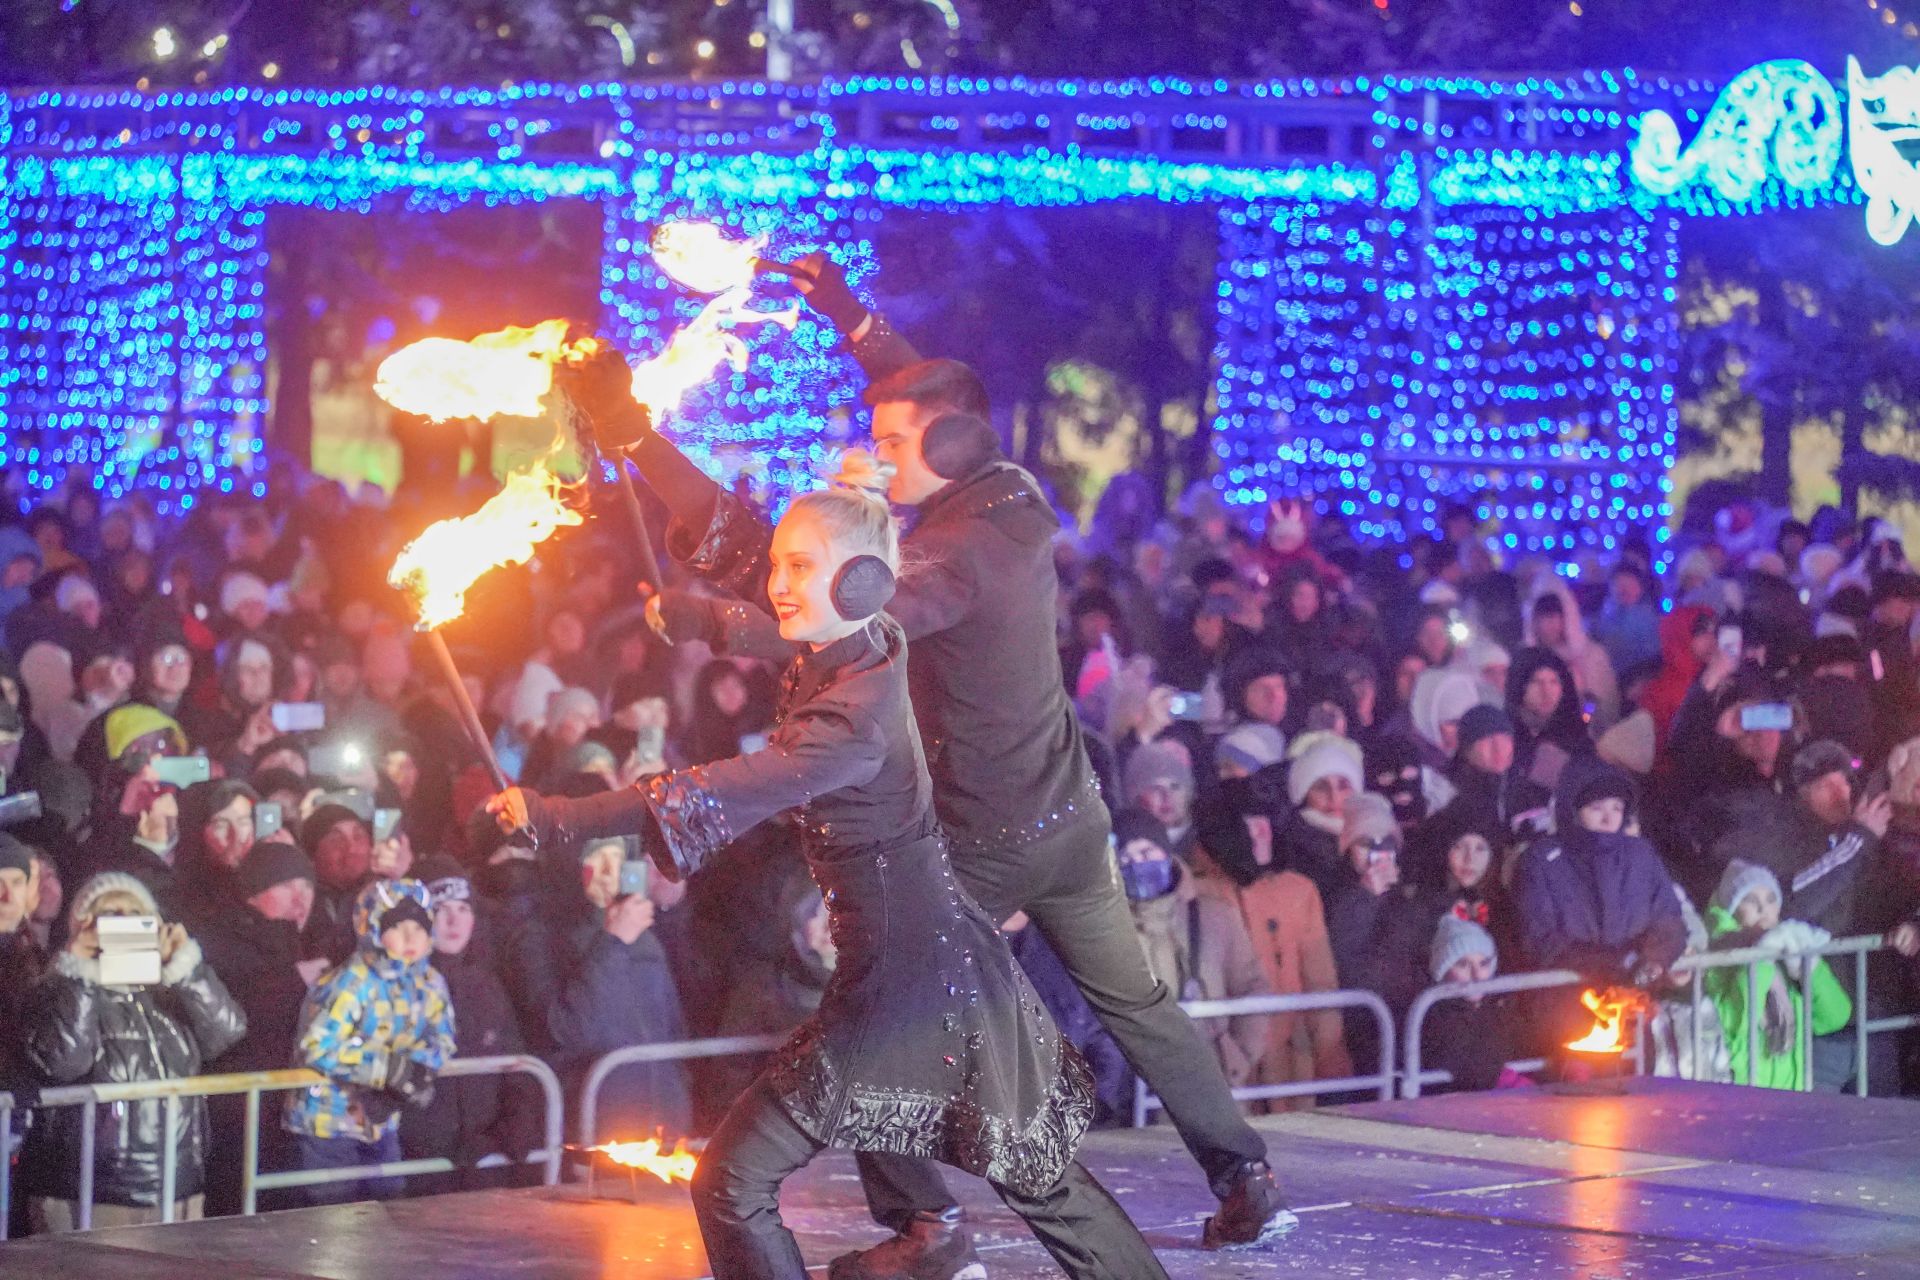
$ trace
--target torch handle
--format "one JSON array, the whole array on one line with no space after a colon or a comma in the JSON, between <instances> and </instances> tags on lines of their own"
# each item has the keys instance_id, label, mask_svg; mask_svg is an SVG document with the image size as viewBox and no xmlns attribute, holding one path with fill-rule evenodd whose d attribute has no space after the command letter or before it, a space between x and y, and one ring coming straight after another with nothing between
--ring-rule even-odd
<instances>
[{"instance_id":1,"label":"torch handle","mask_svg":"<svg viewBox=\"0 0 1920 1280\"><path fill-rule=\"evenodd\" d=\"M665 585L661 568L648 531L643 512L623 455L616 454L613 461L617 484L622 497L622 504L629 517L641 566L648 585L656 593L664 589Z\"/></svg>"},{"instance_id":2,"label":"torch handle","mask_svg":"<svg viewBox=\"0 0 1920 1280\"><path fill-rule=\"evenodd\" d=\"M505 776L443 636L438 628L429 628L426 632L429 642L452 692L465 729L483 756L497 790L502 791L508 790L512 784Z\"/></svg>"},{"instance_id":3,"label":"torch handle","mask_svg":"<svg viewBox=\"0 0 1920 1280\"><path fill-rule=\"evenodd\" d=\"M756 256L753 260L753 268L757 273L771 275L783 275L791 277L799 277L812 281L818 280L817 273L798 264Z\"/></svg>"}]
</instances>

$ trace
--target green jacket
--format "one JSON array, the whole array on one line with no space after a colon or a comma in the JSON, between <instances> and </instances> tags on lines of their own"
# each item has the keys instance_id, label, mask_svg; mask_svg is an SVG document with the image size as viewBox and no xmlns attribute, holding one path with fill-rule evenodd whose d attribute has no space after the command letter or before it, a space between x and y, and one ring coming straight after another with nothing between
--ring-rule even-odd
<instances>
[{"instance_id":1,"label":"green jacket","mask_svg":"<svg viewBox=\"0 0 1920 1280\"><path fill-rule=\"evenodd\" d=\"M1745 966L1710 969L1703 976L1703 988L1716 1005L1725 1030L1733 1082L1800 1091L1810 1087L1809 1065L1803 1052L1799 1020L1805 1016L1801 986L1770 960L1758 963L1758 988L1763 1004L1776 975L1786 984L1795 1016L1795 1033L1786 1052L1777 1055L1768 1051L1763 1025L1755 1041L1758 1054L1757 1073L1748 1075L1747 971ZM1815 959L1811 984L1813 1034L1828 1035L1847 1026L1852 1014L1852 1001L1824 959ZM1726 909L1710 905L1706 916L1710 937L1716 940L1740 931L1740 925Z\"/></svg>"}]
</instances>

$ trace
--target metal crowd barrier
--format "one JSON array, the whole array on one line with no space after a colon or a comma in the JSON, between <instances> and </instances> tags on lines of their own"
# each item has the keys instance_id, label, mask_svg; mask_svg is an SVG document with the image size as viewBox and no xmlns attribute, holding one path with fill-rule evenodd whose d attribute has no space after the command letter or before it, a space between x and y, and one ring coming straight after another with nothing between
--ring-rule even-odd
<instances>
[{"instance_id":1,"label":"metal crowd barrier","mask_svg":"<svg viewBox=\"0 0 1920 1280\"><path fill-rule=\"evenodd\" d=\"M78 1105L82 1110L77 1227L86 1231L92 1225L96 1111L99 1105L158 1100L162 1102L162 1132L169 1136L162 1149L160 1211L162 1224L175 1221L178 1151L172 1139L182 1099L246 1094L242 1176L243 1215L256 1213L258 1191L372 1177L449 1172L458 1168L450 1159L436 1157L330 1170L259 1172L260 1095L323 1084L327 1077L306 1068L290 1069L121 1083L85 1084L50 1087L23 1101L0 1092L0 1136L9 1132L12 1112L17 1108L43 1109ZM544 1098L544 1148L527 1156L527 1163L543 1163L545 1185L558 1183L563 1160L563 1100L558 1078L544 1062L529 1055L449 1059L440 1073L442 1078L508 1074L530 1074L540 1085ZM0 1241L5 1239L12 1192L10 1160L0 1159ZM480 1163L486 1168L506 1163L505 1157L489 1157Z\"/></svg>"},{"instance_id":2,"label":"metal crowd barrier","mask_svg":"<svg viewBox=\"0 0 1920 1280\"><path fill-rule=\"evenodd\" d=\"M583 1082L580 1102L579 1141L584 1146L597 1145L598 1105L600 1091L613 1071L629 1065L719 1057L771 1051L786 1042L787 1034L774 1033L752 1036L722 1037L629 1046L611 1051L595 1060Z\"/></svg>"},{"instance_id":3,"label":"metal crowd barrier","mask_svg":"<svg viewBox=\"0 0 1920 1280\"><path fill-rule=\"evenodd\" d=\"M1380 1100L1392 1100L1396 1074L1395 1029L1391 1011L1382 997L1372 991L1343 989L1331 991L1251 996L1232 999L1181 1002L1181 1008L1195 1021L1250 1015L1317 1011L1361 1007L1372 1013L1380 1031L1380 1070L1374 1074L1336 1079L1296 1081L1236 1087L1231 1093L1237 1102L1372 1089L1378 1091ZM1136 1077L1132 1121L1133 1127L1145 1126L1150 1111L1165 1107L1161 1099L1150 1090L1145 1081Z\"/></svg>"},{"instance_id":4,"label":"metal crowd barrier","mask_svg":"<svg viewBox=\"0 0 1920 1280\"><path fill-rule=\"evenodd\" d=\"M1863 1098L1868 1093L1868 1038L1871 1034L1920 1026L1920 1015L1900 1015L1871 1020L1867 1016L1867 954L1885 947L1879 935L1861 935L1828 942L1817 948L1794 950L1778 947L1749 947L1682 957L1670 971L1689 974L1695 1063L1700 1062L1702 1024L1699 1012L1705 1000L1702 977L1706 970L1744 966L1747 972L1746 1079L1737 1083L1752 1084L1757 1064L1761 1020L1756 1012L1760 1007L1759 974L1762 963L1850 954L1854 956L1855 1093ZM1422 1027L1433 1005L1451 999L1592 984L1588 978L1567 969L1499 976L1479 983L1437 985L1422 992L1409 1009L1401 1096L1419 1098L1423 1085L1450 1080L1448 1073L1422 1069ZM1799 982L1802 999L1796 1029L1811 1082L1813 964L1803 965ZM1538 1069L1545 1061L1536 1059L1506 1064L1519 1070Z\"/></svg>"}]
</instances>

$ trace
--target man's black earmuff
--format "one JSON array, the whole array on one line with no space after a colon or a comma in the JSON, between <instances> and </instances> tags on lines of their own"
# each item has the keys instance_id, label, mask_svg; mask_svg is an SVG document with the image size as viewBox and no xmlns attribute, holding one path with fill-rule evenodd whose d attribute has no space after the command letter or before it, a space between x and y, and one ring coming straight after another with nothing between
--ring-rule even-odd
<instances>
[{"instance_id":1,"label":"man's black earmuff","mask_svg":"<svg viewBox=\"0 0 1920 1280\"><path fill-rule=\"evenodd\" d=\"M964 478L1001 455L1000 440L992 425L984 419L967 413L949 412L937 417L925 428L921 442L921 452L928 469L944 481Z\"/></svg>"},{"instance_id":2,"label":"man's black earmuff","mask_svg":"<svg viewBox=\"0 0 1920 1280\"><path fill-rule=\"evenodd\" d=\"M836 572L830 590L832 602L841 619L849 621L860 621L879 613L894 596L896 581L894 573L884 560L874 555L864 554L851 557Z\"/></svg>"}]
</instances>

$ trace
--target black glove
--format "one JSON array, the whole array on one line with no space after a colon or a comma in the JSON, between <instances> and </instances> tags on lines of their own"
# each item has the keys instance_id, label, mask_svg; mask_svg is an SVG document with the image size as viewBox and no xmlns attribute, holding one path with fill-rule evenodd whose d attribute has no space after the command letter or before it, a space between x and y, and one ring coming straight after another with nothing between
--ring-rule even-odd
<instances>
[{"instance_id":1,"label":"black glove","mask_svg":"<svg viewBox=\"0 0 1920 1280\"><path fill-rule=\"evenodd\" d=\"M871 314L850 290L844 269L821 251L805 256L796 263L796 285L811 308L834 324L841 333L850 336Z\"/></svg>"},{"instance_id":2,"label":"black glove","mask_svg":"<svg viewBox=\"0 0 1920 1280\"><path fill-rule=\"evenodd\" d=\"M376 1127L382 1126L398 1112L403 1103L402 1099L395 1094L382 1090L362 1089L358 1098L361 1110L368 1123Z\"/></svg>"},{"instance_id":3,"label":"black glove","mask_svg":"<svg viewBox=\"0 0 1920 1280\"><path fill-rule=\"evenodd\" d=\"M423 1106L431 1100L433 1092L434 1073L422 1064L405 1055L390 1061L387 1077L387 1091L408 1105Z\"/></svg>"},{"instance_id":4,"label":"black glove","mask_svg":"<svg viewBox=\"0 0 1920 1280\"><path fill-rule=\"evenodd\" d=\"M632 398L632 372L616 348L605 343L590 355L555 366L554 383L588 421L597 444L605 452L617 452L635 445L652 431L650 411Z\"/></svg>"}]
</instances>

